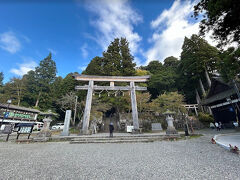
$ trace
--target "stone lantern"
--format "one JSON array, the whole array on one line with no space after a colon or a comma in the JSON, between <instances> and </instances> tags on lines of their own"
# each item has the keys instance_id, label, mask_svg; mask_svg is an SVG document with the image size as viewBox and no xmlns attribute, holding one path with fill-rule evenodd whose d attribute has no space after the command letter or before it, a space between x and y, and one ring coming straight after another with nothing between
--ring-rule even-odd
<instances>
[{"instance_id":1,"label":"stone lantern","mask_svg":"<svg viewBox=\"0 0 240 180\"><path fill-rule=\"evenodd\" d=\"M174 134L178 134L178 133L173 124L173 120L174 120L173 116L175 113L175 112L168 110L162 114L166 115L166 119L168 126L166 132L167 135Z\"/></svg>"},{"instance_id":2,"label":"stone lantern","mask_svg":"<svg viewBox=\"0 0 240 180\"><path fill-rule=\"evenodd\" d=\"M48 112L43 112L39 114L44 116L43 123L44 121L44 124L42 130L40 131L34 139L36 141L46 141L50 139L48 138L50 138L52 134L50 130L50 124L52 121L53 116L57 116L57 114L52 112L51 110L46 111Z\"/></svg>"}]
</instances>

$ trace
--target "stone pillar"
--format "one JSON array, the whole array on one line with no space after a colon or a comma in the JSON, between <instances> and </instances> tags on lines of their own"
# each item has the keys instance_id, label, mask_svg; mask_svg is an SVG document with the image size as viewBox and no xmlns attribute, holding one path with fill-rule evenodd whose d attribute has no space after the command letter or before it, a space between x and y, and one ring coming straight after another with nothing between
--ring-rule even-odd
<instances>
[{"instance_id":1,"label":"stone pillar","mask_svg":"<svg viewBox=\"0 0 240 180\"><path fill-rule=\"evenodd\" d=\"M138 131L139 129L138 113L137 106L136 95L135 88L135 84L132 80L132 82L130 82L131 92L131 98L132 114L133 122L134 130Z\"/></svg>"},{"instance_id":2,"label":"stone pillar","mask_svg":"<svg viewBox=\"0 0 240 180\"><path fill-rule=\"evenodd\" d=\"M85 108L83 120L82 133L83 134L89 134L89 129L88 131L89 125L90 116L91 108L92 99L93 89L94 81L90 80L89 82L88 91L87 95Z\"/></svg>"},{"instance_id":3,"label":"stone pillar","mask_svg":"<svg viewBox=\"0 0 240 180\"><path fill-rule=\"evenodd\" d=\"M71 110L67 110L65 116L64 124L63 133L62 131L61 136L69 136L69 129L71 114Z\"/></svg>"},{"instance_id":4,"label":"stone pillar","mask_svg":"<svg viewBox=\"0 0 240 180\"><path fill-rule=\"evenodd\" d=\"M175 128L173 124L173 120L174 120L172 116L173 115L168 115L166 116L166 120L168 124L168 126L166 132L166 134L178 134L178 133Z\"/></svg>"}]
</instances>

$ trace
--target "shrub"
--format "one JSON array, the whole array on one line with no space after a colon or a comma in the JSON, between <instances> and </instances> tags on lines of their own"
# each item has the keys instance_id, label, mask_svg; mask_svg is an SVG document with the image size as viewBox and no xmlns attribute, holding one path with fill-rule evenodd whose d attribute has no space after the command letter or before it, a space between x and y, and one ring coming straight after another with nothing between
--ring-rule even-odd
<instances>
[{"instance_id":1,"label":"shrub","mask_svg":"<svg viewBox=\"0 0 240 180\"><path fill-rule=\"evenodd\" d=\"M214 122L214 119L212 115L205 113L200 112L198 115L198 117L199 121L206 125L207 125L212 122Z\"/></svg>"}]
</instances>

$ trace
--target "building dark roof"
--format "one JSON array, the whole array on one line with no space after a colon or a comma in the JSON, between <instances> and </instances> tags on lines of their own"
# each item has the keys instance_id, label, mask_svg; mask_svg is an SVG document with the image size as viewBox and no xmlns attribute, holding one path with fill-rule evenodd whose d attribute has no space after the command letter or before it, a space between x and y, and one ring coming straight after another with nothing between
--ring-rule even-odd
<instances>
[{"instance_id":1,"label":"building dark roof","mask_svg":"<svg viewBox=\"0 0 240 180\"><path fill-rule=\"evenodd\" d=\"M205 99L202 100L201 104L203 105L207 105L215 102L221 100L225 99L235 94L236 94L236 92L234 88L233 84L229 84L225 83L222 79L218 77L219 78L212 78L212 81L210 89Z\"/></svg>"},{"instance_id":2,"label":"building dark roof","mask_svg":"<svg viewBox=\"0 0 240 180\"><path fill-rule=\"evenodd\" d=\"M15 110L25 111L35 113L40 113L40 111L36 109L28 108L19 106L6 104L0 103L0 108L7 108Z\"/></svg>"}]
</instances>

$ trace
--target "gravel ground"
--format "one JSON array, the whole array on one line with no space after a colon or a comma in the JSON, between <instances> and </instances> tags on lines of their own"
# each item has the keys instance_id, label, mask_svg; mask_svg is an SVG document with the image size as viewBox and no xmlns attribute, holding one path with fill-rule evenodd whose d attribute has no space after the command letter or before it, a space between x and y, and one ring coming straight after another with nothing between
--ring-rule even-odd
<instances>
[{"instance_id":1,"label":"gravel ground","mask_svg":"<svg viewBox=\"0 0 240 180\"><path fill-rule=\"evenodd\" d=\"M0 142L0 179L108 179L155 179L171 179L181 179L185 180L190 179L215 179L219 180L224 179L240 179L240 156L232 153L216 145L210 143L211 135L206 135L198 138L173 142L169 141L162 141L151 143L95 144L70 144L66 142L38 143L30 144L20 144Z\"/></svg>"}]
</instances>

